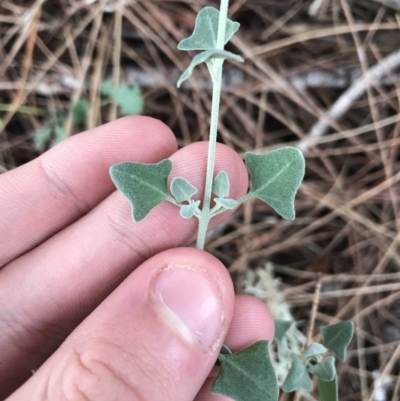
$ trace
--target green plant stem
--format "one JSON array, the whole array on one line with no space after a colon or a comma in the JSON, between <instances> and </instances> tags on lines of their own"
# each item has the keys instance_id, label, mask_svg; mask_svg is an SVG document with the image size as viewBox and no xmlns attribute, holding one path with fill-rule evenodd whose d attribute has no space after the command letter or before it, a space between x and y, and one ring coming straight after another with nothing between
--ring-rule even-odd
<instances>
[{"instance_id":1,"label":"green plant stem","mask_svg":"<svg viewBox=\"0 0 400 401\"><path fill-rule=\"evenodd\" d=\"M199 225L196 245L198 249L204 249L205 239L209 222L211 217L210 210L215 159L215 153L217 137L221 93L223 60L215 59L209 67L213 82L212 106L209 141L208 156L205 188L201 215L199 219ZM217 48L222 50L224 49L226 24L229 2L229 0L221 0L219 21L217 43Z\"/></svg>"}]
</instances>

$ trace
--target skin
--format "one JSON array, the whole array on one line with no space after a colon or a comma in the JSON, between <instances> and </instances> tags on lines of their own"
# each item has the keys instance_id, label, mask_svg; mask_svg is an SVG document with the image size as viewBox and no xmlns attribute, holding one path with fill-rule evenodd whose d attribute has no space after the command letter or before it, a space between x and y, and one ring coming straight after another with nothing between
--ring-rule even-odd
<instances>
[{"instance_id":1,"label":"skin","mask_svg":"<svg viewBox=\"0 0 400 401\"><path fill-rule=\"evenodd\" d=\"M207 153L207 142L196 143L179 150L173 133L162 122L146 117L127 117L70 138L28 164L0 176L0 387L0 400L119 401L228 401L226 397L211 395L209 388L215 373L213 367L222 342L236 352L261 339L272 339L274 334L273 319L263 303L249 296L235 296L232 283L225 267L213 256L193 248L181 248L196 238L197 220L181 220L177 208L165 202L158 206L142 221L133 223L129 202L114 188L107 171L112 164L125 161L154 163L169 157L174 162L171 177L183 176L198 188L203 188ZM248 185L246 168L238 155L226 146L217 144L216 171L224 169L231 179L231 197L238 198L245 193ZM212 227L230 215L228 211L212 220Z\"/></svg>"}]
</instances>

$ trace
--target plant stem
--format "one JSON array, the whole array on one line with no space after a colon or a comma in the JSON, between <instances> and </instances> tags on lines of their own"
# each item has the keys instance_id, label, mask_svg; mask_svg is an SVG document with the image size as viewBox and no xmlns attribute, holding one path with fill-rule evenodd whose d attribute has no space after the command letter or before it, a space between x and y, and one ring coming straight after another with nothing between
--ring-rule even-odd
<instances>
[{"instance_id":1,"label":"plant stem","mask_svg":"<svg viewBox=\"0 0 400 401\"><path fill-rule=\"evenodd\" d=\"M214 59L209 66L213 82L212 107L210 127L209 145L205 188L201 215L199 219L199 225L196 245L198 249L204 249L205 239L210 218L210 209L214 171L215 157L215 153L217 137L219 114L220 99L221 95L223 59ZM229 3L229 0L221 0L219 21L217 43L217 48L223 50L225 43L225 37L227 16Z\"/></svg>"}]
</instances>

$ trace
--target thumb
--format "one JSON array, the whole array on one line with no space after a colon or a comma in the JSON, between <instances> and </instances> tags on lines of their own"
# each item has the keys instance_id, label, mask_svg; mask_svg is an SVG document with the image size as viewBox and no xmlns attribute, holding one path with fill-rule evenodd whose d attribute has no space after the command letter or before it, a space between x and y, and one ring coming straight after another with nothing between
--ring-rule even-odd
<instances>
[{"instance_id":1,"label":"thumb","mask_svg":"<svg viewBox=\"0 0 400 401\"><path fill-rule=\"evenodd\" d=\"M71 335L53 356L35 373L33 377L10 397L9 401L29 400L34 401L54 400L93 401L192 401L203 384L214 364L232 318L234 302L234 293L231 280L224 266L212 256L202 251L188 248L178 248L161 253L148 260L132 273Z\"/></svg>"}]
</instances>

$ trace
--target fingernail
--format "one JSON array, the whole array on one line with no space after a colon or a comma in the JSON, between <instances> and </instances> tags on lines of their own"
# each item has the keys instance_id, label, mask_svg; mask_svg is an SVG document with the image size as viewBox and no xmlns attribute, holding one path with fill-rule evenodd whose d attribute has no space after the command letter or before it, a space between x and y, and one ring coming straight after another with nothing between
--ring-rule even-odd
<instances>
[{"instance_id":1,"label":"fingernail","mask_svg":"<svg viewBox=\"0 0 400 401\"><path fill-rule=\"evenodd\" d=\"M150 288L150 300L153 305L163 320L186 341L195 346L200 352L207 352L219 346L218 341L224 319L223 308L219 290L214 280L204 271L198 268L183 266L168 268L162 271L155 279Z\"/></svg>"}]
</instances>

